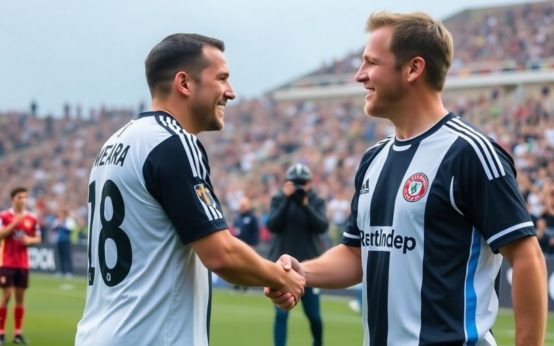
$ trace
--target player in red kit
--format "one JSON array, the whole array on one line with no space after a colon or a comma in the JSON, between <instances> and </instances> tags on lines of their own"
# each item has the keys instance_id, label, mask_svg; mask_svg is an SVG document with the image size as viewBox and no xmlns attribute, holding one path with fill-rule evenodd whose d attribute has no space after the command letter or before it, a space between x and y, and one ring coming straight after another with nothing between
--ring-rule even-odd
<instances>
[{"instance_id":1,"label":"player in red kit","mask_svg":"<svg viewBox=\"0 0 554 346\"><path fill-rule=\"evenodd\" d=\"M0 303L0 345L4 344L5 325L7 314L7 308L11 295L15 291L15 305L14 310L15 330L13 343L18 344L27 344L21 333L24 313L24 291L28 287L29 269L27 246L41 242L41 235L39 225L36 216L26 210L27 194L27 188L19 187L11 191L12 208L0 212L0 286L3 290L2 299Z\"/></svg>"}]
</instances>

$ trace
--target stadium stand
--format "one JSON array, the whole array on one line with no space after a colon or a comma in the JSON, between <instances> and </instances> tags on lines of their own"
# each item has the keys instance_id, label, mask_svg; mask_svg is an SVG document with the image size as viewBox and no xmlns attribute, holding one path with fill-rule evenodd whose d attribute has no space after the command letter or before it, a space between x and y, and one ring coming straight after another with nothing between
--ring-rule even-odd
<instances>
[{"instance_id":1,"label":"stadium stand","mask_svg":"<svg viewBox=\"0 0 554 346\"><path fill-rule=\"evenodd\" d=\"M200 134L210 156L213 177L229 221L236 212L241 195L249 195L258 215L266 215L270 199L281 184L282 171L293 162L303 162L314 169L314 182L329 204L349 199L353 191L353 179L359 159L365 150L378 140L391 134L392 128L388 122L376 118L368 119L362 113L363 90L353 79L361 54L361 49L273 90L264 97L233 102L226 110L227 123L223 134ZM479 125L513 155L518 169L520 186L532 214L539 220L545 209L545 188L554 177L554 1L467 10L444 20L451 30L457 47L454 66L448 79L445 101L449 109ZM135 116L136 109L99 109L84 117L78 107L66 107L61 117L38 117L30 111L0 113L0 197L0 207L9 207L9 190L16 185L29 185L33 204L46 227L61 206L69 208L82 227L86 228L88 174L94 157L109 134ZM554 227L545 233L554 238ZM264 232L261 240L267 240L268 235Z\"/></svg>"}]
</instances>

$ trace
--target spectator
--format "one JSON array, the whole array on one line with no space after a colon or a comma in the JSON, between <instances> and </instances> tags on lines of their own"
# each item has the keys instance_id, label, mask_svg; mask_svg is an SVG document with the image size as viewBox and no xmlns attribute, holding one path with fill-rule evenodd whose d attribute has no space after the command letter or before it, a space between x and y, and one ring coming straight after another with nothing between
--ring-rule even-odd
<instances>
[{"instance_id":1,"label":"spectator","mask_svg":"<svg viewBox=\"0 0 554 346\"><path fill-rule=\"evenodd\" d=\"M289 254L302 260L315 258L322 253L320 237L327 229L328 223L326 217L324 200L320 198L312 188L312 174L306 165L298 163L289 168L286 173L286 180L281 190L272 198L267 225L269 230L275 235L269 256L270 260L277 260L282 254ZM301 299L304 311L309 321L314 346L321 346L323 342L323 327L320 310L320 303L319 290L306 286L304 295ZM273 334L275 346L286 346L288 311L275 306L275 317Z\"/></svg>"},{"instance_id":2,"label":"spectator","mask_svg":"<svg viewBox=\"0 0 554 346\"><path fill-rule=\"evenodd\" d=\"M72 277L73 273L71 246L71 234L76 228L76 222L69 214L68 210L64 208L60 210L52 226L53 231L55 232L55 236L58 254L59 264L59 270L57 273L58 276Z\"/></svg>"},{"instance_id":3,"label":"spectator","mask_svg":"<svg viewBox=\"0 0 554 346\"><path fill-rule=\"evenodd\" d=\"M234 220L233 224L236 236L247 244L254 248L255 248L259 241L259 230L258 221L253 209L249 198L244 196L240 199L239 206L239 213Z\"/></svg>"},{"instance_id":4,"label":"spectator","mask_svg":"<svg viewBox=\"0 0 554 346\"><path fill-rule=\"evenodd\" d=\"M29 280L29 271L28 246L35 245L41 242L41 232L36 216L27 210L28 189L23 187L16 187L11 192L12 208L0 212L0 238L3 251L0 254L0 286L3 292L0 304L0 344L4 344L7 307L12 295L15 295L14 318L14 334L13 343L26 345L27 341L22 334L25 309L24 299Z\"/></svg>"}]
</instances>

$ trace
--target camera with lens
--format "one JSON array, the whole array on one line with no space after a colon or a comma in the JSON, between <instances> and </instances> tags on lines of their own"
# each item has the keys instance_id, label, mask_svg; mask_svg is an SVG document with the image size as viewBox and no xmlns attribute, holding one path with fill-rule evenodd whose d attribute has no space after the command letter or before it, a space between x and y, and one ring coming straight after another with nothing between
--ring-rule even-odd
<instances>
[{"instance_id":1,"label":"camera with lens","mask_svg":"<svg viewBox=\"0 0 554 346\"><path fill-rule=\"evenodd\" d=\"M298 163L288 168L286 175L286 180L290 181L294 184L295 188L295 192L290 196L293 198L302 201L307 193L304 187L307 182L311 181L312 176L310 170L305 164Z\"/></svg>"},{"instance_id":2,"label":"camera with lens","mask_svg":"<svg viewBox=\"0 0 554 346\"><path fill-rule=\"evenodd\" d=\"M292 181L295 187L295 190L292 196L295 198L297 198L299 200L303 200L307 193L304 187L304 186L306 182L296 181Z\"/></svg>"}]
</instances>

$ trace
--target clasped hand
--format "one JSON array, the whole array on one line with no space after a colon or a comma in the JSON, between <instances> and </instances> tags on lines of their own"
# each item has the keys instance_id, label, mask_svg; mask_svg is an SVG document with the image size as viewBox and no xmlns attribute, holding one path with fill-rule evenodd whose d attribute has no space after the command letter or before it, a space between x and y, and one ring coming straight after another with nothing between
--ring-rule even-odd
<instances>
[{"instance_id":1,"label":"clasped hand","mask_svg":"<svg viewBox=\"0 0 554 346\"><path fill-rule=\"evenodd\" d=\"M304 291L298 296L296 296L290 292L284 292L268 287L264 287L264 295L269 298L270 298L273 303L274 304L282 309L287 311L292 309L296 306ZM293 270L304 279L304 285L305 283L305 274L300 264L297 259L289 255L284 254L275 262L281 265L285 271Z\"/></svg>"}]
</instances>

